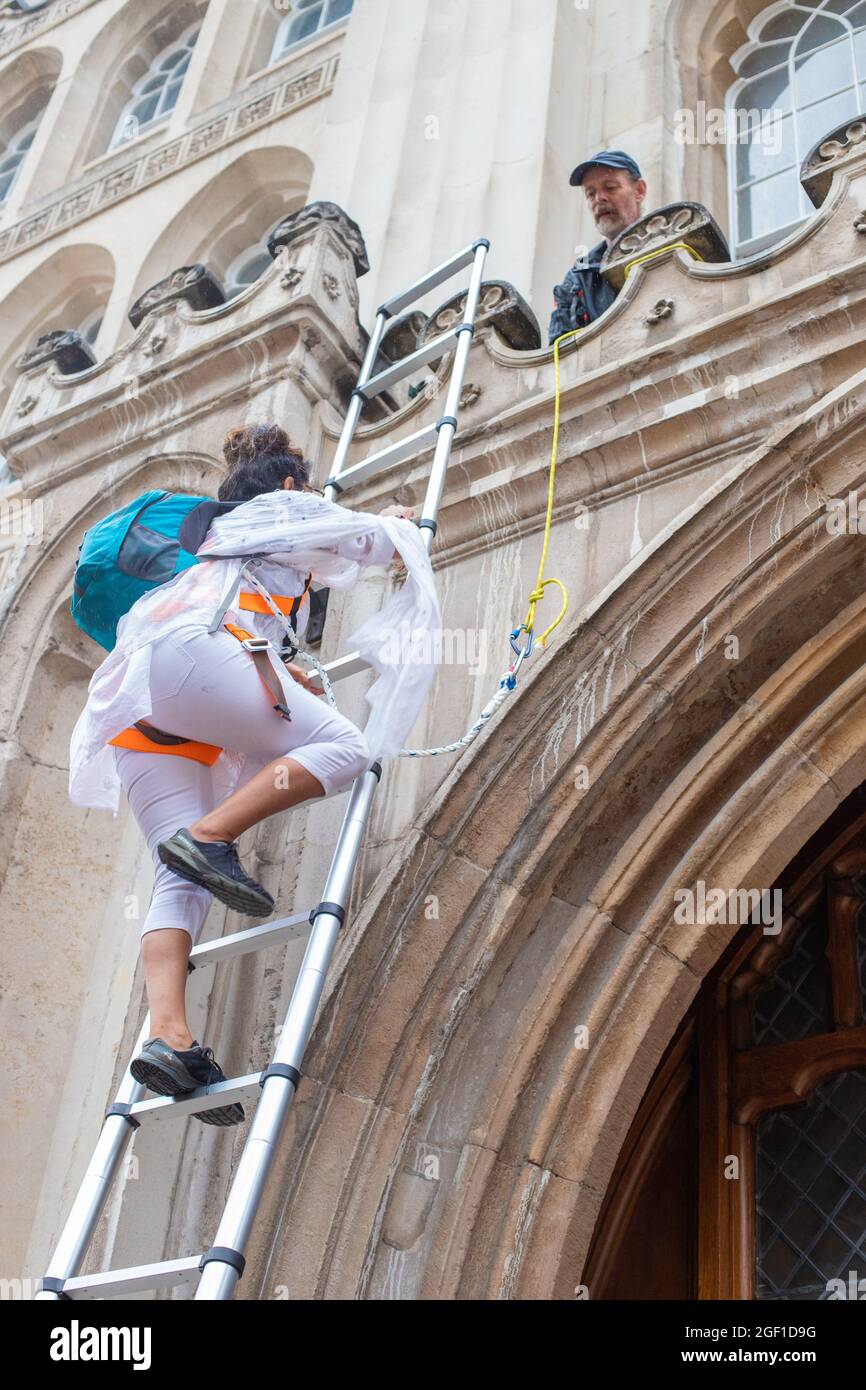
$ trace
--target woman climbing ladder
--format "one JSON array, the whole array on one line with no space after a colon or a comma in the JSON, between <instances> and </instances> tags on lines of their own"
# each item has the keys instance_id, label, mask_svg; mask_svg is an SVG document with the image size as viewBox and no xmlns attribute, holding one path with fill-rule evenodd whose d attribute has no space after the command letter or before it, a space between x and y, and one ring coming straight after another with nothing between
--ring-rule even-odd
<instances>
[{"instance_id":1,"label":"woman climbing ladder","mask_svg":"<svg viewBox=\"0 0 866 1390\"><path fill-rule=\"evenodd\" d=\"M192 1038L184 1009L187 963L213 897L254 916L272 913L275 900L242 868L235 842L245 830L277 812L347 788L376 758L398 752L420 709L434 672L413 643L404 663L394 662L393 637L398 630L434 634L441 620L429 556L406 508L389 507L380 515L350 512L309 490L310 466L275 424L232 430L223 447L230 472L218 490L219 501L239 504L211 521L196 564L138 600L117 625L117 644L90 681L88 701L71 738L70 796L79 805L116 807L121 784L155 863L154 891L140 934L152 1033L131 1065L132 1074L159 1094L178 1094L225 1078L211 1051ZM283 613L295 607L299 635L306 626L305 586L311 576L336 589L351 587L364 567L403 559L407 580L384 608L348 638L380 676L366 695L372 712L364 733L325 703L300 665L270 660L284 699L278 702L240 638L252 635L279 645L285 629L259 594L236 584L242 565L255 555L255 576ZM244 1118L240 1104L197 1113L210 1124L235 1124ZM227 596L230 600L219 628L208 630Z\"/></svg>"}]
</instances>

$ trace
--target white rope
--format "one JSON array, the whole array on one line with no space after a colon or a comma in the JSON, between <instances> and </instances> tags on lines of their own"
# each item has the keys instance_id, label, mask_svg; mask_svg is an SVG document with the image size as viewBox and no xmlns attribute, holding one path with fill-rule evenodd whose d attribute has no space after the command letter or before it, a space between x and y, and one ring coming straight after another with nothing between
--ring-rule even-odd
<instances>
[{"instance_id":1,"label":"white rope","mask_svg":"<svg viewBox=\"0 0 866 1390\"><path fill-rule=\"evenodd\" d=\"M430 757L459 750L468 746L497 711L514 688L516 674L525 653L521 651L520 656L501 677L499 687L467 732L459 739L446 745L423 749L402 749L394 756L415 758ZM298 658L311 664L320 675L328 702L334 709L338 708L332 685L325 668L312 653L301 650L296 633L265 587L254 577L245 564L242 569L281 623L293 652L291 660Z\"/></svg>"}]
</instances>

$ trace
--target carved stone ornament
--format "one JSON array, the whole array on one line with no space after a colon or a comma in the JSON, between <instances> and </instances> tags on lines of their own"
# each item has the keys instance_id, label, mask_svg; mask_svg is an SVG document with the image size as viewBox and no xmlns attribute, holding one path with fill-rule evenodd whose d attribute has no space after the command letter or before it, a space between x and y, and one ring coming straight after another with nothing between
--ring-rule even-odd
<instances>
[{"instance_id":1,"label":"carved stone ornament","mask_svg":"<svg viewBox=\"0 0 866 1390\"><path fill-rule=\"evenodd\" d=\"M517 350L532 350L541 347L541 336L537 319L528 305L510 283L502 281L484 281L481 287L476 318L476 329L493 326L509 346ZM464 291L448 300L430 316L421 336L420 343L425 343L448 331L464 319L468 292Z\"/></svg>"},{"instance_id":2,"label":"carved stone ornament","mask_svg":"<svg viewBox=\"0 0 866 1390\"><path fill-rule=\"evenodd\" d=\"M38 403L38 397L33 394L27 394L19 404L16 411L16 415L20 417L25 417L30 414Z\"/></svg>"},{"instance_id":3,"label":"carved stone ornament","mask_svg":"<svg viewBox=\"0 0 866 1390\"><path fill-rule=\"evenodd\" d=\"M219 281L204 264L196 264L179 268L147 290L133 305L128 314L129 322L137 329L148 314L169 304L185 301L193 310L203 310L225 303L225 294Z\"/></svg>"},{"instance_id":4,"label":"carved stone ornament","mask_svg":"<svg viewBox=\"0 0 866 1390\"><path fill-rule=\"evenodd\" d=\"M150 338L143 348L144 353L149 356L155 357L161 354L166 346L168 339L166 334L161 332L156 332Z\"/></svg>"},{"instance_id":5,"label":"carved stone ornament","mask_svg":"<svg viewBox=\"0 0 866 1390\"><path fill-rule=\"evenodd\" d=\"M866 113L842 124L819 140L806 157L801 166L800 179L807 194L816 207L820 207L827 196L836 167L851 155L859 155L866 159Z\"/></svg>"},{"instance_id":6,"label":"carved stone ornament","mask_svg":"<svg viewBox=\"0 0 866 1390\"><path fill-rule=\"evenodd\" d=\"M281 247L288 246L303 236L325 224L330 225L340 238L353 258L356 276L360 277L370 269L365 244L359 226L337 204L326 201L318 201L309 204L284 219L269 237L267 245L272 258L276 259Z\"/></svg>"},{"instance_id":7,"label":"carved stone ornament","mask_svg":"<svg viewBox=\"0 0 866 1390\"><path fill-rule=\"evenodd\" d=\"M33 348L24 353L17 364L20 371L30 371L52 361L62 375L69 375L79 373L95 365L96 359L92 350L77 331L58 330L40 336Z\"/></svg>"},{"instance_id":8,"label":"carved stone ornament","mask_svg":"<svg viewBox=\"0 0 866 1390\"><path fill-rule=\"evenodd\" d=\"M854 230L859 234L866 234L866 209L863 209L853 223Z\"/></svg>"},{"instance_id":9,"label":"carved stone ornament","mask_svg":"<svg viewBox=\"0 0 866 1390\"><path fill-rule=\"evenodd\" d=\"M623 230L604 254L600 268L601 275L619 292L625 283L628 266L640 257L661 252L680 243L692 248L702 261L716 263L730 261L729 247L720 229L706 208L696 203L676 203L656 209Z\"/></svg>"},{"instance_id":10,"label":"carved stone ornament","mask_svg":"<svg viewBox=\"0 0 866 1390\"><path fill-rule=\"evenodd\" d=\"M340 287L337 277L329 273L325 273L322 278L322 283L326 292L333 301L338 300L340 293Z\"/></svg>"},{"instance_id":11,"label":"carved stone ornament","mask_svg":"<svg viewBox=\"0 0 866 1390\"><path fill-rule=\"evenodd\" d=\"M672 316L675 305L675 301L672 298L666 297L659 300L652 309L645 317L644 321L646 325L651 326Z\"/></svg>"},{"instance_id":12,"label":"carved stone ornament","mask_svg":"<svg viewBox=\"0 0 866 1390\"><path fill-rule=\"evenodd\" d=\"M459 405L460 409L467 409L476 403L482 394L482 389L479 385L472 383L467 383L463 388L459 400Z\"/></svg>"},{"instance_id":13,"label":"carved stone ornament","mask_svg":"<svg viewBox=\"0 0 866 1390\"><path fill-rule=\"evenodd\" d=\"M293 289L299 284L303 277L303 273L300 268L293 266L289 266L280 277L280 286L285 289Z\"/></svg>"}]
</instances>

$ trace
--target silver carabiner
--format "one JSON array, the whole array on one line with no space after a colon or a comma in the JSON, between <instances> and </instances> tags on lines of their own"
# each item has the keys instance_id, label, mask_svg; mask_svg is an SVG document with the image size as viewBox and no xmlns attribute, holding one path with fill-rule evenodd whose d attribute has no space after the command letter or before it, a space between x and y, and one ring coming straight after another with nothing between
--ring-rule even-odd
<instances>
[{"instance_id":1,"label":"silver carabiner","mask_svg":"<svg viewBox=\"0 0 866 1390\"><path fill-rule=\"evenodd\" d=\"M530 654L532 650L534 639L534 628L531 632L526 628L525 624L521 624L511 632L509 639L512 650L521 660ZM524 647L518 646L515 640L521 631L528 632L528 641Z\"/></svg>"}]
</instances>

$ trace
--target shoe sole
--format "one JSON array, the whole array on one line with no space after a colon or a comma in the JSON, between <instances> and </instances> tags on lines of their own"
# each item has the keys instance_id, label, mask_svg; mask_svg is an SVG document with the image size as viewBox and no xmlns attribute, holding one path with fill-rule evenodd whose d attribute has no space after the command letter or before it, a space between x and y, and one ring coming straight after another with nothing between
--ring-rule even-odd
<instances>
[{"instance_id":1,"label":"shoe sole","mask_svg":"<svg viewBox=\"0 0 866 1390\"><path fill-rule=\"evenodd\" d=\"M274 911L275 904L272 898L265 899L215 871L205 860L197 861L189 851L166 841L157 846L158 858L172 871L186 880L205 887L221 902L245 915L268 916Z\"/></svg>"},{"instance_id":2,"label":"shoe sole","mask_svg":"<svg viewBox=\"0 0 866 1390\"><path fill-rule=\"evenodd\" d=\"M145 1085L156 1094L165 1096L188 1095L200 1085L192 1088L184 1086L172 1072L159 1063L152 1061L143 1055L134 1059L130 1065L130 1071L135 1080ZM245 1117L243 1109L238 1102L203 1112L193 1112L195 1117L204 1123L223 1127L241 1123Z\"/></svg>"}]
</instances>

